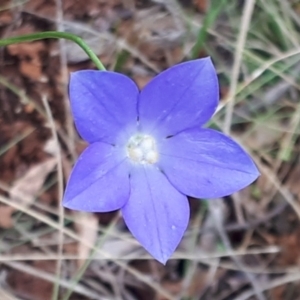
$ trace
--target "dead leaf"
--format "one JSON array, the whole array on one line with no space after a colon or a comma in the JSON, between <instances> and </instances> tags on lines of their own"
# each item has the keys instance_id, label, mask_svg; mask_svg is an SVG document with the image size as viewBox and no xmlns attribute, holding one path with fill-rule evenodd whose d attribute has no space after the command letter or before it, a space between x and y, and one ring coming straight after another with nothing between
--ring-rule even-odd
<instances>
[{"instance_id":1,"label":"dead leaf","mask_svg":"<svg viewBox=\"0 0 300 300\"><path fill-rule=\"evenodd\" d=\"M13 213L15 209L13 207L7 206L1 206L0 209L0 227L5 228L11 228L13 226L12 213Z\"/></svg>"},{"instance_id":2,"label":"dead leaf","mask_svg":"<svg viewBox=\"0 0 300 300\"><path fill-rule=\"evenodd\" d=\"M24 272L17 270L12 269L9 273L7 281L13 291L18 295L22 295L22 299L40 300L45 299L51 299L52 292L53 288L53 284L50 282L38 277L39 276L33 276ZM48 261L42 260L44 261L35 261L30 264L36 271L40 270L45 271L53 275L55 271L55 265L52 261Z\"/></svg>"},{"instance_id":3,"label":"dead leaf","mask_svg":"<svg viewBox=\"0 0 300 300\"><path fill-rule=\"evenodd\" d=\"M79 222L75 224L78 232L79 237L89 244L90 245L95 245L97 239L98 225L98 219L94 214L78 212L74 212L75 216L75 220ZM90 252L90 246L89 248L86 244L80 243L78 245L78 255L81 257L88 257ZM78 267L80 267L84 264L84 260L78 260L77 263L78 263Z\"/></svg>"},{"instance_id":4,"label":"dead leaf","mask_svg":"<svg viewBox=\"0 0 300 300\"><path fill-rule=\"evenodd\" d=\"M9 195L12 202L18 203L24 206L28 206L32 204L39 192L42 187L45 180L49 173L52 171L56 164L56 158L51 158L46 161L34 166L25 173L26 174L14 182L10 190ZM16 209L9 206L0 206L0 227L5 228L11 228L13 225L12 215Z\"/></svg>"},{"instance_id":5,"label":"dead leaf","mask_svg":"<svg viewBox=\"0 0 300 300\"><path fill-rule=\"evenodd\" d=\"M120 239L112 238L108 238L105 242L102 248L103 251L107 253L112 257L116 259L117 259L121 258L125 256L130 258L135 259L142 253L146 254L146 252L131 238L124 238Z\"/></svg>"},{"instance_id":6,"label":"dead leaf","mask_svg":"<svg viewBox=\"0 0 300 300\"><path fill-rule=\"evenodd\" d=\"M174 281L169 280L167 281L163 281L161 284L162 288L163 288L169 292L171 294L175 296L179 294L182 289L182 281L180 280L172 280ZM156 296L156 300L167 300L167 298L159 294Z\"/></svg>"},{"instance_id":7,"label":"dead leaf","mask_svg":"<svg viewBox=\"0 0 300 300\"><path fill-rule=\"evenodd\" d=\"M13 23L13 14L12 12L7 10L8 11L4 11L0 12L0 25L2 26L11 24L12 21Z\"/></svg>"},{"instance_id":8,"label":"dead leaf","mask_svg":"<svg viewBox=\"0 0 300 300\"><path fill-rule=\"evenodd\" d=\"M24 176L14 182L12 186L9 194L12 201L19 203L25 206L31 205L37 196L39 192L42 187L45 180L48 175L54 168L56 164L56 158L51 158L47 160L30 168Z\"/></svg>"},{"instance_id":9,"label":"dead leaf","mask_svg":"<svg viewBox=\"0 0 300 300\"><path fill-rule=\"evenodd\" d=\"M208 1L206 0L194 0L194 2L193 0L194 4L199 11L203 13L205 13L207 11L208 7Z\"/></svg>"},{"instance_id":10,"label":"dead leaf","mask_svg":"<svg viewBox=\"0 0 300 300\"><path fill-rule=\"evenodd\" d=\"M133 78L136 83L138 86L140 90L146 86L152 78L153 77L147 76L136 76Z\"/></svg>"},{"instance_id":11,"label":"dead leaf","mask_svg":"<svg viewBox=\"0 0 300 300\"><path fill-rule=\"evenodd\" d=\"M46 77L43 75L41 54L45 52L46 49L44 43L39 41L33 43L13 44L8 46L9 53L13 56L17 56L21 58L20 71L23 75L33 80L40 81L45 81Z\"/></svg>"}]
</instances>

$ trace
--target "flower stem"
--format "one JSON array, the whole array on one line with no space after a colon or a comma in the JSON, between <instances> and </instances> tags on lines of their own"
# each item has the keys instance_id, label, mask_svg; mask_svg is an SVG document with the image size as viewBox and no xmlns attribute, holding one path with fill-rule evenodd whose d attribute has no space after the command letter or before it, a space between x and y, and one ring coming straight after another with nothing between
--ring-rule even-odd
<instances>
[{"instance_id":1,"label":"flower stem","mask_svg":"<svg viewBox=\"0 0 300 300\"><path fill-rule=\"evenodd\" d=\"M84 40L76 35L70 33L54 31L47 31L45 32L35 33L3 39L0 40L0 47L18 43L26 42L44 39L53 38L62 38L73 41L74 42L80 46L94 63L99 70L106 70L104 66L97 56L96 55L91 49L84 41Z\"/></svg>"}]
</instances>

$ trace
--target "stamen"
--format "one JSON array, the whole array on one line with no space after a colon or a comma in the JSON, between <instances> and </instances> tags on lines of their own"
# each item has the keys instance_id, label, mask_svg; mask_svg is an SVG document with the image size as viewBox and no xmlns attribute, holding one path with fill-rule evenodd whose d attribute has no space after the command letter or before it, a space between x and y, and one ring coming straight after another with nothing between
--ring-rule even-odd
<instances>
[{"instance_id":1,"label":"stamen","mask_svg":"<svg viewBox=\"0 0 300 300\"><path fill-rule=\"evenodd\" d=\"M127 146L127 154L130 159L134 162L142 164L153 164L157 162L159 157L157 149L155 140L152 136L148 135L147 135L137 134L139 135L132 136L129 140Z\"/></svg>"}]
</instances>

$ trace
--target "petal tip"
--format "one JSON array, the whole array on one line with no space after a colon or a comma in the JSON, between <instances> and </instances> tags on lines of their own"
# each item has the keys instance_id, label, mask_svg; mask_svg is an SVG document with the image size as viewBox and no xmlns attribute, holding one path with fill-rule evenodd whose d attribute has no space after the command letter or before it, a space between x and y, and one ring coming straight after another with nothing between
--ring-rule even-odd
<instances>
[{"instance_id":1,"label":"petal tip","mask_svg":"<svg viewBox=\"0 0 300 300\"><path fill-rule=\"evenodd\" d=\"M248 159L248 166L245 166L245 170L244 171L248 173L253 179L251 182L251 183L257 179L261 174L258 168L253 160L250 155L247 152L243 152L247 155Z\"/></svg>"},{"instance_id":2,"label":"petal tip","mask_svg":"<svg viewBox=\"0 0 300 300\"><path fill-rule=\"evenodd\" d=\"M166 251L166 249L159 249L159 251L151 251L150 249L146 249L154 259L161 263L161 264L166 265L167 261L169 260L176 250L176 247L175 249L171 251L169 250Z\"/></svg>"},{"instance_id":3,"label":"petal tip","mask_svg":"<svg viewBox=\"0 0 300 300\"><path fill-rule=\"evenodd\" d=\"M214 72L215 70L215 68L211 57L209 56L206 57L197 59L196 61L203 64L204 63L208 64L212 67L213 67ZM192 60L191 62L193 62Z\"/></svg>"},{"instance_id":4,"label":"petal tip","mask_svg":"<svg viewBox=\"0 0 300 300\"><path fill-rule=\"evenodd\" d=\"M76 207L75 208L72 204L72 200L71 202L72 199L69 199L63 198L62 202L62 206L65 208L72 210L80 210L80 208Z\"/></svg>"},{"instance_id":5,"label":"petal tip","mask_svg":"<svg viewBox=\"0 0 300 300\"><path fill-rule=\"evenodd\" d=\"M252 175L254 177L252 177L253 179L250 184L254 182L254 181L258 179L258 178L261 174L259 170L256 166L254 163Z\"/></svg>"},{"instance_id":6,"label":"petal tip","mask_svg":"<svg viewBox=\"0 0 300 300\"><path fill-rule=\"evenodd\" d=\"M167 262L170 257L170 256L163 255L159 257L153 257L163 265L165 266Z\"/></svg>"},{"instance_id":7,"label":"petal tip","mask_svg":"<svg viewBox=\"0 0 300 300\"><path fill-rule=\"evenodd\" d=\"M207 56L207 57L200 58L199 60L205 61L212 62L211 56Z\"/></svg>"}]
</instances>

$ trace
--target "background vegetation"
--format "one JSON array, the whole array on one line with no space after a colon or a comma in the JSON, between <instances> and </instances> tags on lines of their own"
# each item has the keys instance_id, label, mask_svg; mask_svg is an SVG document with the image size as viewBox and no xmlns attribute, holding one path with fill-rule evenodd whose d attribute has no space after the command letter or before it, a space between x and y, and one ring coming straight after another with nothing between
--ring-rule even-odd
<instances>
[{"instance_id":1,"label":"background vegetation","mask_svg":"<svg viewBox=\"0 0 300 300\"><path fill-rule=\"evenodd\" d=\"M38 300L73 299L184 300L300 299L300 202L300 138L300 104L299 100L300 86L300 0L193 0L139 0L0 0L0 34L2 38L48 30L58 30L77 34L87 42L108 68L131 76L141 88L157 73L179 62L211 55L218 72L221 98L217 113L209 125L229 134L243 145L253 157L261 172L260 178L251 186L227 198L208 201L190 200L192 214L188 231L173 258L164 266L150 258L127 231L119 213L89 214L63 210L60 204L64 186L74 162L86 145L77 135L70 112L67 90L69 71L94 68L84 52L74 43L62 40L47 40L11 45L0 50L0 299Z\"/></svg>"}]
</instances>

